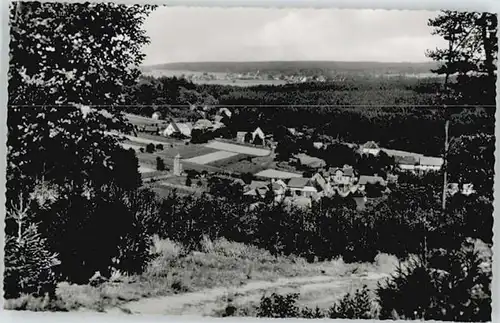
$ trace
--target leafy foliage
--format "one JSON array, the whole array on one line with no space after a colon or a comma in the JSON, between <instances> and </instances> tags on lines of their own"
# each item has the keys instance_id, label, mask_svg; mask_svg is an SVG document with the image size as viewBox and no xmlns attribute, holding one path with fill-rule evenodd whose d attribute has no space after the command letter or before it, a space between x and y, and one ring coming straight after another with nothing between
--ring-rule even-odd
<instances>
[{"instance_id":1,"label":"leafy foliage","mask_svg":"<svg viewBox=\"0 0 500 323\"><path fill-rule=\"evenodd\" d=\"M328 318L360 319L369 319L373 318L372 300L370 298L369 291L366 285L362 289L358 289L354 294L346 294L339 302L335 304L329 309L328 314Z\"/></svg>"},{"instance_id":2,"label":"leafy foliage","mask_svg":"<svg viewBox=\"0 0 500 323\"><path fill-rule=\"evenodd\" d=\"M124 89L133 85L139 73L137 68L143 57L141 48L148 40L141 26L145 17L153 7L121 5L109 3L58 3L18 2L11 6L11 49L10 53L7 157L7 205L13 204L20 195L26 198L32 226L22 236L15 230L18 226L15 221L6 221L6 235L10 245L6 250L6 258L20 257L20 264L13 264L15 270L9 273L9 287L23 281L18 291L35 288L32 284L37 274L30 267L33 262L39 261L45 277L38 277L40 284L53 284L53 271L57 279L67 279L72 282L87 282L95 271L108 272L114 267L129 272L140 272L148 260L148 239L141 221L136 215L142 210L130 204L141 182L137 158L133 151L124 150L108 132L115 130L127 133L132 129L121 112L110 105L123 102ZM48 265L54 252L61 263L56 268ZM92 109L84 105L108 105L106 109ZM46 287L36 286L38 290Z\"/></svg>"},{"instance_id":3,"label":"leafy foliage","mask_svg":"<svg viewBox=\"0 0 500 323\"><path fill-rule=\"evenodd\" d=\"M445 257L448 261L428 263L426 259L417 259L407 268L400 267L395 275L385 283L379 284L377 291L381 308L381 319L412 319L458 321L491 321L491 273L481 270L481 261L477 254L469 245L460 250L447 252L440 257Z\"/></svg>"},{"instance_id":4,"label":"leafy foliage","mask_svg":"<svg viewBox=\"0 0 500 323\"><path fill-rule=\"evenodd\" d=\"M274 293L269 297L262 297L260 305L258 309L257 317L280 318L295 318L300 316L300 309L295 304L300 294L294 294L282 295Z\"/></svg>"},{"instance_id":5,"label":"leafy foliage","mask_svg":"<svg viewBox=\"0 0 500 323\"><path fill-rule=\"evenodd\" d=\"M445 10L437 17L429 20L428 25L434 28L433 33L443 37L448 43L448 48L431 50L426 55L442 64L434 72L446 75L446 87L441 100L452 104L472 104L495 105L496 92L495 88L496 76L496 63L498 48L497 28L498 24L497 15L492 13L466 12L461 12ZM455 80L451 80L451 75L456 75Z\"/></svg>"},{"instance_id":6,"label":"leafy foliage","mask_svg":"<svg viewBox=\"0 0 500 323\"><path fill-rule=\"evenodd\" d=\"M70 105L74 103L92 105L110 105L123 102L123 88L132 86L140 73L137 67L145 56L141 51L143 45L149 41L142 27L146 15L152 10L152 6L105 3L64 3L18 2L11 5L10 16L11 30L9 82L9 105Z\"/></svg>"},{"instance_id":7,"label":"leafy foliage","mask_svg":"<svg viewBox=\"0 0 500 323\"><path fill-rule=\"evenodd\" d=\"M22 294L31 294L35 296L42 296L46 293L52 296L55 294L55 286L57 279L54 269L59 263L56 254L50 252L46 241L38 231L37 224L33 222L33 217L26 205L26 203L21 196L19 201L8 210L6 220L8 227L16 231L17 235L6 235L5 244L4 298L15 298Z\"/></svg>"}]
</instances>

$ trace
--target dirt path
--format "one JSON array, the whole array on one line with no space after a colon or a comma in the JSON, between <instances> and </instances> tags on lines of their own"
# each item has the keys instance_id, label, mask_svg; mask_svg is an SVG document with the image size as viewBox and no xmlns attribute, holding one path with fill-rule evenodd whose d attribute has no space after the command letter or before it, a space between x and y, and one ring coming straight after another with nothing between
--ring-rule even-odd
<instances>
[{"instance_id":1,"label":"dirt path","mask_svg":"<svg viewBox=\"0 0 500 323\"><path fill-rule=\"evenodd\" d=\"M354 275L346 277L332 276L327 275L307 277L283 278L273 281L257 281L233 288L223 288L219 287L200 291L154 298L149 298L127 303L118 308L110 309L106 312L123 312L135 314L204 315L214 315L214 312L223 310L226 306L228 298L232 298L232 303L237 306L242 306L258 302L264 293L269 294L273 292L283 293L298 292L302 295L299 301L303 304L313 303L315 307L321 301L331 304L351 288L359 287L363 284L373 283L389 276L381 273L369 273L362 275Z\"/></svg>"}]
</instances>

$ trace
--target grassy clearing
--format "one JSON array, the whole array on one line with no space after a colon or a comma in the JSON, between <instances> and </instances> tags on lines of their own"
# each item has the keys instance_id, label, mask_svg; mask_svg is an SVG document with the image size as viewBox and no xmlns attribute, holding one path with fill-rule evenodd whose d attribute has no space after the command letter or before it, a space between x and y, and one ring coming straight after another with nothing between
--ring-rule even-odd
<instances>
[{"instance_id":1,"label":"grassy clearing","mask_svg":"<svg viewBox=\"0 0 500 323\"><path fill-rule=\"evenodd\" d=\"M167 121L163 120L157 120L150 118L147 117L130 114L125 114L126 117L131 124L139 126L146 125L167 125L168 123Z\"/></svg>"},{"instance_id":2,"label":"grassy clearing","mask_svg":"<svg viewBox=\"0 0 500 323\"><path fill-rule=\"evenodd\" d=\"M252 160L252 156L241 154L237 154L230 157L225 158L213 161L209 163L209 165L217 167L225 168L241 161L250 161Z\"/></svg>"},{"instance_id":3,"label":"grassy clearing","mask_svg":"<svg viewBox=\"0 0 500 323\"><path fill-rule=\"evenodd\" d=\"M268 252L255 247L222 239L215 241L204 239L202 252L195 252L187 253L183 246L168 240L155 239L151 252L157 256L142 275L132 276L126 276L116 275L114 280L95 287L88 285L76 285L65 283L59 283L56 293L59 299L55 302L26 296L6 302L5 308L18 309L23 308L33 310L40 310L55 306L60 310L82 310L102 311L106 308L117 306L131 301L152 297L204 290L208 288L241 286L254 281L272 281L281 278L304 276L315 276L325 274L342 277L348 275L354 271L359 272L374 270L392 271L392 264L385 269L378 264L346 264L341 260L308 264L304 259L296 257L275 257ZM390 262L395 261L390 257Z\"/></svg>"}]
</instances>

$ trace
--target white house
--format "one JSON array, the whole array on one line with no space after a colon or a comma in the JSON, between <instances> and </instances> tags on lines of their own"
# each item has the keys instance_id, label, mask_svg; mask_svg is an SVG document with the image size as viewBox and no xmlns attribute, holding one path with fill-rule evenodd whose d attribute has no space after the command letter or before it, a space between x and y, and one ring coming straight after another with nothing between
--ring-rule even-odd
<instances>
[{"instance_id":1,"label":"white house","mask_svg":"<svg viewBox=\"0 0 500 323\"><path fill-rule=\"evenodd\" d=\"M262 144L264 144L265 139L265 135L261 128L259 127L257 127L252 133L252 142L254 142L257 137L261 139Z\"/></svg>"},{"instance_id":2,"label":"white house","mask_svg":"<svg viewBox=\"0 0 500 323\"><path fill-rule=\"evenodd\" d=\"M161 114L159 112L155 112L153 113L151 118L154 120L159 120L161 118Z\"/></svg>"},{"instance_id":3,"label":"white house","mask_svg":"<svg viewBox=\"0 0 500 323\"><path fill-rule=\"evenodd\" d=\"M167 126L162 132L164 136L171 136L176 133L179 133L187 137L191 137L191 132L193 127L191 123L180 123L170 122Z\"/></svg>"},{"instance_id":4,"label":"white house","mask_svg":"<svg viewBox=\"0 0 500 323\"><path fill-rule=\"evenodd\" d=\"M416 165L415 169L422 171L439 171L441 168L444 162L443 158L435 157L422 156L419 161L418 165Z\"/></svg>"},{"instance_id":5,"label":"white house","mask_svg":"<svg viewBox=\"0 0 500 323\"><path fill-rule=\"evenodd\" d=\"M348 185L352 184L355 180L354 169L350 166L345 165L343 168L339 168L333 169L333 171L331 175L331 178L334 184L339 185Z\"/></svg>"},{"instance_id":6,"label":"white house","mask_svg":"<svg viewBox=\"0 0 500 323\"><path fill-rule=\"evenodd\" d=\"M229 118L231 118L232 114L232 113L229 109L225 108L220 108L218 112L219 115L221 116L225 116Z\"/></svg>"},{"instance_id":7,"label":"white house","mask_svg":"<svg viewBox=\"0 0 500 323\"><path fill-rule=\"evenodd\" d=\"M237 136L236 138L237 142L244 143L245 141L245 137L247 133L248 132L239 131L238 133L237 131Z\"/></svg>"},{"instance_id":8,"label":"white house","mask_svg":"<svg viewBox=\"0 0 500 323\"><path fill-rule=\"evenodd\" d=\"M206 119L201 119L197 120L194 126L195 129L204 130L211 129L213 126L212 122L210 120Z\"/></svg>"},{"instance_id":9,"label":"white house","mask_svg":"<svg viewBox=\"0 0 500 323\"><path fill-rule=\"evenodd\" d=\"M314 148L319 149L323 148L324 144L321 142L314 142L313 145Z\"/></svg>"},{"instance_id":10,"label":"white house","mask_svg":"<svg viewBox=\"0 0 500 323\"><path fill-rule=\"evenodd\" d=\"M360 147L362 153L374 155L376 156L377 155L380 153L380 149L378 145L373 141L369 141Z\"/></svg>"},{"instance_id":11,"label":"white house","mask_svg":"<svg viewBox=\"0 0 500 323\"><path fill-rule=\"evenodd\" d=\"M317 189L318 192L320 196L332 196L334 193L332 186L325 179L320 173L316 173L311 179L311 180Z\"/></svg>"},{"instance_id":12,"label":"white house","mask_svg":"<svg viewBox=\"0 0 500 323\"><path fill-rule=\"evenodd\" d=\"M280 201L285 197L285 193L287 189L287 186L285 182L281 180L272 180L271 184L271 188L273 192L275 197L275 201L279 202Z\"/></svg>"}]
</instances>

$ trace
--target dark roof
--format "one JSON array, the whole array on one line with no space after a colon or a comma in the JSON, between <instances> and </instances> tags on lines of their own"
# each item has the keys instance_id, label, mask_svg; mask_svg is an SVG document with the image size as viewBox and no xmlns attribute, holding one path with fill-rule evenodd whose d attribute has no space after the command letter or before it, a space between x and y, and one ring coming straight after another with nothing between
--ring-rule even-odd
<instances>
[{"instance_id":1,"label":"dark roof","mask_svg":"<svg viewBox=\"0 0 500 323\"><path fill-rule=\"evenodd\" d=\"M344 167L343 170L345 176L353 176L354 174L353 168L351 167Z\"/></svg>"},{"instance_id":2,"label":"dark roof","mask_svg":"<svg viewBox=\"0 0 500 323\"><path fill-rule=\"evenodd\" d=\"M418 163L418 159L416 157L412 156L394 156L394 159L396 163L408 165L415 165Z\"/></svg>"},{"instance_id":3,"label":"dark roof","mask_svg":"<svg viewBox=\"0 0 500 323\"><path fill-rule=\"evenodd\" d=\"M359 184L363 185L366 184L370 183L371 184L379 183L383 185L385 184L385 180L382 177L376 176L361 175L359 179Z\"/></svg>"},{"instance_id":4,"label":"dark roof","mask_svg":"<svg viewBox=\"0 0 500 323\"><path fill-rule=\"evenodd\" d=\"M266 187L270 184L269 183L264 181L257 181L253 180L249 185L250 189L254 189Z\"/></svg>"},{"instance_id":5,"label":"dark roof","mask_svg":"<svg viewBox=\"0 0 500 323\"><path fill-rule=\"evenodd\" d=\"M288 182L288 186L294 188L302 188L306 186L310 183L310 179L308 178L293 178Z\"/></svg>"},{"instance_id":6,"label":"dark roof","mask_svg":"<svg viewBox=\"0 0 500 323\"><path fill-rule=\"evenodd\" d=\"M330 171L332 174L338 171L344 172L343 173L344 176L348 176L350 177L354 176L354 169L351 167L345 167L343 168L337 168L333 169L333 173L331 169Z\"/></svg>"}]
</instances>

